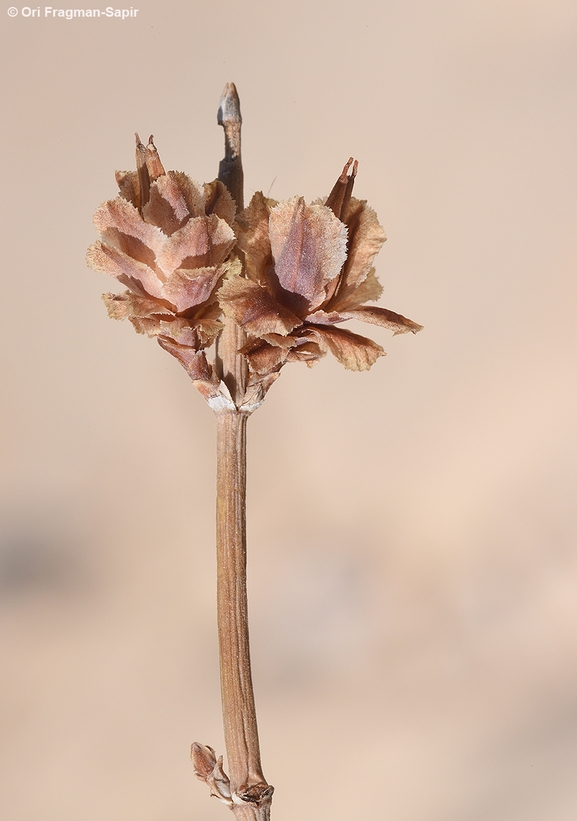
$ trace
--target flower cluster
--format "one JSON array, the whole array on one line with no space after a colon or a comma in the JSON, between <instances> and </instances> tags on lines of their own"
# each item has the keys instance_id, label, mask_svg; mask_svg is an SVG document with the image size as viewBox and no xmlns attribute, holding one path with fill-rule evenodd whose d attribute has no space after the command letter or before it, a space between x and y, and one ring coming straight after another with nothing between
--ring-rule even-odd
<instances>
[{"instance_id":1,"label":"flower cluster","mask_svg":"<svg viewBox=\"0 0 577 821\"><path fill-rule=\"evenodd\" d=\"M278 203L258 192L240 213L224 184L218 180L201 187L182 172L165 171L151 137L146 147L137 139L137 172L116 172L120 196L101 205L93 219L102 239L88 249L88 266L113 276L130 289L124 293L103 295L111 318L130 320L138 332L155 337L160 345L178 359L207 399L229 396L216 363L209 364L204 351L215 341L226 322L234 322L244 331L244 343L239 351L249 365L248 385L263 395L286 362L302 361L311 366L329 350L348 370L366 370L385 352L376 342L338 326L344 321L354 319L387 327L395 333L418 332L421 326L385 308L365 304L378 299L382 290L371 264L386 238L373 209L351 195L358 165L349 160L327 199L308 205L301 196Z\"/></svg>"}]
</instances>

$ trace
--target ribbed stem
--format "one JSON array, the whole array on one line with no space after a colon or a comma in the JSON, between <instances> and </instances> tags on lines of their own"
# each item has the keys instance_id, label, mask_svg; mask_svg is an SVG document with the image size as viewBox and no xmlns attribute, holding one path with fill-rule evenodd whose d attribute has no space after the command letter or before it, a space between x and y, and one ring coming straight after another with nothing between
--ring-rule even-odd
<instances>
[{"instance_id":1,"label":"ribbed stem","mask_svg":"<svg viewBox=\"0 0 577 821\"><path fill-rule=\"evenodd\" d=\"M235 802L232 808L239 819L264 821L268 819L272 788L267 784L262 771L250 662L246 573L246 414L233 411L224 411L216 415L217 427L217 606L223 722L231 791Z\"/></svg>"}]
</instances>

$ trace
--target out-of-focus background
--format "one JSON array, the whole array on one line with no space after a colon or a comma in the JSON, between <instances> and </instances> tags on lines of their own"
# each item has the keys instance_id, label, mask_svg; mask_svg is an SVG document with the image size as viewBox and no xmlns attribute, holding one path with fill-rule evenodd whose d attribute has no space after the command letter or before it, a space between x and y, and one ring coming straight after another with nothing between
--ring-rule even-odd
<instances>
[{"instance_id":1,"label":"out-of-focus background","mask_svg":"<svg viewBox=\"0 0 577 821\"><path fill-rule=\"evenodd\" d=\"M67 20L19 6L16 17L2 11L2 244L0 558L1 818L5 821L218 821L227 813L194 778L187 751L195 739L222 751L214 605L214 426L211 414L177 362L127 324L109 322L99 295L116 284L84 267L85 248L95 239L91 216L100 202L116 195L114 170L133 168L133 132L153 133L166 167L184 170L200 182L214 179L223 148L215 113L224 83L234 79L243 100L246 195L260 189L276 198L325 196L351 153L361 162L355 192L374 206L389 238L378 259L384 305L426 325L416 338L368 328L389 353L366 374L348 373L328 357L314 369L289 365L250 424L249 488L250 608L255 682L265 774L276 787L275 820L372 818L405 821L567 821L577 816L576 295L576 4L568 0L452 0L182 3L142 1L135 17Z\"/></svg>"}]
</instances>

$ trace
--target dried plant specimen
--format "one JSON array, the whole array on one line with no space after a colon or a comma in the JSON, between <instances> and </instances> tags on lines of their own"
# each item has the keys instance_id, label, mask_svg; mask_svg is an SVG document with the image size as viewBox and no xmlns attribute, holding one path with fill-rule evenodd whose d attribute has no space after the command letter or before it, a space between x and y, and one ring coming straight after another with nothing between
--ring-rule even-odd
<instances>
[{"instance_id":1,"label":"dried plant specimen","mask_svg":"<svg viewBox=\"0 0 577 821\"><path fill-rule=\"evenodd\" d=\"M309 367L330 351L348 370L368 370L385 351L376 342L340 326L348 320L359 320L401 333L420 331L420 325L383 307L366 304L378 300L382 291L372 264L386 237L373 209L352 195L358 165L350 158L326 199L309 204L300 196L278 203L257 192L244 209L240 143L241 127L240 104L234 83L225 86L218 117L225 134L225 152L217 180L201 186L183 173L164 169L151 136L146 147L136 134L136 171L116 173L120 195L98 207L94 220L101 238L87 250L88 266L113 276L129 290L102 295L112 319L129 319L137 331L152 337L180 362L217 416L217 602L223 714L228 773L211 747L197 743L191 745L195 773L241 819L268 820L273 790L262 773L249 654L246 583L246 420L262 401L286 362L305 362Z\"/></svg>"}]
</instances>

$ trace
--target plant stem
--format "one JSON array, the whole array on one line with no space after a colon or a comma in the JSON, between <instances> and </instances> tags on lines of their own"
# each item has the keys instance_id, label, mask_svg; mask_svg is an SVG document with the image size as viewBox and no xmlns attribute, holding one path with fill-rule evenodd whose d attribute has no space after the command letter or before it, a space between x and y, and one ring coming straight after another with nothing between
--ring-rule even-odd
<instances>
[{"instance_id":1,"label":"plant stem","mask_svg":"<svg viewBox=\"0 0 577 821\"><path fill-rule=\"evenodd\" d=\"M217 608L221 686L224 732L232 800L231 808L239 821L268 821L273 790L267 783L262 771L250 661L246 575L246 427L248 413L227 409L216 413L217 438ZM240 211L243 206L243 175L240 148L241 119L239 98L234 83L226 86L220 102L218 120L225 130L225 156L219 167L219 177L227 186ZM243 330L231 319L226 319L218 344L218 367L237 408L241 403L246 387L248 369L245 357L238 352L245 340Z\"/></svg>"},{"instance_id":2,"label":"plant stem","mask_svg":"<svg viewBox=\"0 0 577 821\"><path fill-rule=\"evenodd\" d=\"M234 801L241 800L242 804L233 803L232 809L238 817L264 820L268 817L272 788L267 784L262 772L250 662L246 576L246 414L235 411L224 411L217 414L217 604L223 722L231 791Z\"/></svg>"}]
</instances>

